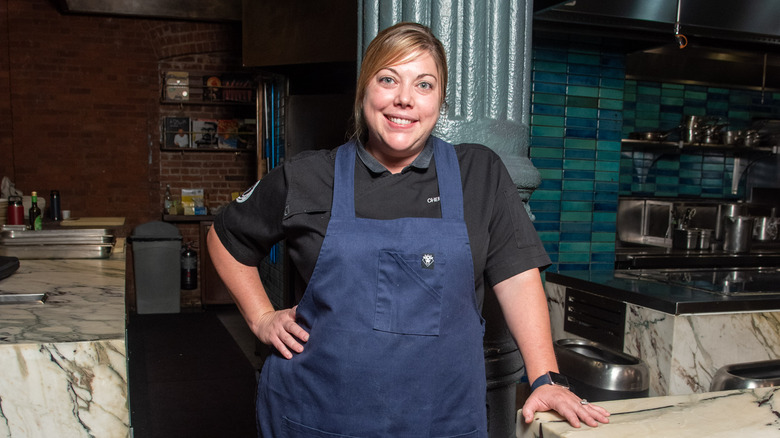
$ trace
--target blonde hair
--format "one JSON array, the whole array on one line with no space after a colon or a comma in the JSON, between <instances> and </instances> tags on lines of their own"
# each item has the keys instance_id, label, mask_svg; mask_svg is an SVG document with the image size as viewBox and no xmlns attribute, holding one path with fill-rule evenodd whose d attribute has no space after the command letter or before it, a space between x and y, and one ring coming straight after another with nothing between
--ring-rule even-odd
<instances>
[{"instance_id":1,"label":"blonde hair","mask_svg":"<svg viewBox=\"0 0 780 438\"><path fill-rule=\"evenodd\" d=\"M354 132L351 138L366 141L366 125L363 113L363 102L369 83L378 72L386 67L410 61L423 54L429 54L433 59L437 67L439 83L440 104L444 105L446 96L447 78L447 68L446 55L443 45L433 34L430 28L417 23L402 22L380 31L369 45L365 53L357 81L356 94L353 111Z\"/></svg>"}]
</instances>

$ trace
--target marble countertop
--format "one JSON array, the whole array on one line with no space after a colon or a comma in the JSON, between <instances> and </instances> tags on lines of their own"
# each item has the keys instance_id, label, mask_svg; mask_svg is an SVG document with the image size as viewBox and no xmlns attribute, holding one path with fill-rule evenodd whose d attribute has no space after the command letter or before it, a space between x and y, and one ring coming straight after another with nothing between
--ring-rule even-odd
<instances>
[{"instance_id":1,"label":"marble countertop","mask_svg":"<svg viewBox=\"0 0 780 438\"><path fill-rule=\"evenodd\" d=\"M776 310L780 309L780 294L738 295L722 295L686 287L645 280L635 277L624 275L619 271L569 271L558 273L548 272L544 274L546 281L652 309L674 315L691 313L738 312ZM778 274L778 284L780 284L780 274Z\"/></svg>"},{"instance_id":2,"label":"marble countertop","mask_svg":"<svg viewBox=\"0 0 780 438\"><path fill-rule=\"evenodd\" d=\"M780 387L704 393L680 396L670 396L610 401L597 403L611 412L610 423L591 428L585 425L578 429L571 426L555 413L538 413L530 426L524 423L521 412L517 416L517 436L521 438L592 437L602 438L640 436L679 437L780 437Z\"/></svg>"},{"instance_id":3,"label":"marble countertop","mask_svg":"<svg viewBox=\"0 0 780 438\"><path fill-rule=\"evenodd\" d=\"M74 259L20 260L20 267L14 274L0 281L0 294L14 294L47 293L49 298L43 303L39 301L25 304L0 304L0 398L2 402L0 413L0 436L71 437L91 437L126 438L132 436L129 410L125 334L125 274L124 239L118 239L110 259Z\"/></svg>"},{"instance_id":4,"label":"marble countertop","mask_svg":"<svg viewBox=\"0 0 780 438\"><path fill-rule=\"evenodd\" d=\"M77 259L21 260L19 269L12 275L0 281L0 294L26 293L46 293L49 297L44 303L36 302L24 304L0 304L0 346L12 344L94 341L125 338L125 272L124 239L118 239L109 259Z\"/></svg>"}]
</instances>

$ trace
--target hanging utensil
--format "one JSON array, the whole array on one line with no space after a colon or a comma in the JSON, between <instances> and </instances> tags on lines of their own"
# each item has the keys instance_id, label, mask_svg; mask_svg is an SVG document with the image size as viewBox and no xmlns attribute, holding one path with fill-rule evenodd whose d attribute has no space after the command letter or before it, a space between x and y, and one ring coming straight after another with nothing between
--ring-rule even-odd
<instances>
[{"instance_id":1,"label":"hanging utensil","mask_svg":"<svg viewBox=\"0 0 780 438\"><path fill-rule=\"evenodd\" d=\"M680 33L680 26L681 4L681 0L677 0L677 12L676 19L674 27L675 40L677 43L679 49L682 49L686 47L688 43L687 37Z\"/></svg>"}]
</instances>

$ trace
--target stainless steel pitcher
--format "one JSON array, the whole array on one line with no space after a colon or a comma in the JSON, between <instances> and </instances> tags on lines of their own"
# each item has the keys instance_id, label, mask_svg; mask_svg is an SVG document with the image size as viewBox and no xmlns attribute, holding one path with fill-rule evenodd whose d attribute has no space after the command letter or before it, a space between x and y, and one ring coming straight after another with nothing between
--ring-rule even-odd
<instances>
[{"instance_id":1,"label":"stainless steel pitcher","mask_svg":"<svg viewBox=\"0 0 780 438\"><path fill-rule=\"evenodd\" d=\"M750 216L725 216L724 223L724 238L723 247L724 251L735 253L745 253L750 251L755 220L755 218Z\"/></svg>"},{"instance_id":2,"label":"stainless steel pitcher","mask_svg":"<svg viewBox=\"0 0 780 438\"><path fill-rule=\"evenodd\" d=\"M724 204L719 204L717 208L715 228L715 241L722 242L724 238L724 233L726 217L731 217L743 215L748 212L745 204L737 203L728 203Z\"/></svg>"}]
</instances>

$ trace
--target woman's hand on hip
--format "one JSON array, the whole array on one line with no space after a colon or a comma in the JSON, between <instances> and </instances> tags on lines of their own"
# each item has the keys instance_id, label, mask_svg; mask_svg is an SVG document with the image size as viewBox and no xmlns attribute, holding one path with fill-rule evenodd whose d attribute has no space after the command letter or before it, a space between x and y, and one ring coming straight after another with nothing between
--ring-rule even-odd
<instances>
[{"instance_id":1,"label":"woman's hand on hip","mask_svg":"<svg viewBox=\"0 0 780 438\"><path fill-rule=\"evenodd\" d=\"M258 319L257 326L257 335L261 342L274 347L287 359L294 357L292 352L299 353L303 351L303 343L307 342L309 337L308 333L296 323L296 307L289 309L285 309L263 313Z\"/></svg>"},{"instance_id":2,"label":"woman's hand on hip","mask_svg":"<svg viewBox=\"0 0 780 438\"><path fill-rule=\"evenodd\" d=\"M590 427L595 427L600 423L609 423L609 414L604 408L590 403L563 387L552 385L542 385L531 393L522 409L523 416L526 423L532 423L535 412L554 410L568 421L574 427L580 427L582 421Z\"/></svg>"}]
</instances>

